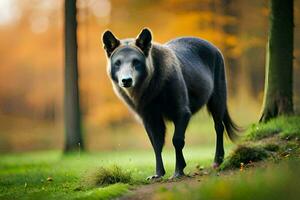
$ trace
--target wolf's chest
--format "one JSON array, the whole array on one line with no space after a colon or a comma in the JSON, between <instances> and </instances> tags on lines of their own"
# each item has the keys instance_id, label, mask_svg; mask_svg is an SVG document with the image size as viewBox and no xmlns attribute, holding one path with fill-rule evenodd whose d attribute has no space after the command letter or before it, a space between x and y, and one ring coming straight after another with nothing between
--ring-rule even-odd
<instances>
[{"instance_id":1,"label":"wolf's chest","mask_svg":"<svg viewBox=\"0 0 300 200\"><path fill-rule=\"evenodd\" d=\"M152 109L154 109L158 112L160 112L163 117L169 120L173 120L175 118L178 108L178 106L175 99L171 96L169 96L165 93L162 94L164 95L159 95L152 103Z\"/></svg>"}]
</instances>

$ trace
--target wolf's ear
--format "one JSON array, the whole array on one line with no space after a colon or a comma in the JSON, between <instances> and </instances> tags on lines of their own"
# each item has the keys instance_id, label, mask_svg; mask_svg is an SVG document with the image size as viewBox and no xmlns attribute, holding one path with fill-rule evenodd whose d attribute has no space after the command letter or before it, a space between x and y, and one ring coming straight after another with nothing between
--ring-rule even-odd
<instances>
[{"instance_id":1,"label":"wolf's ear","mask_svg":"<svg viewBox=\"0 0 300 200\"><path fill-rule=\"evenodd\" d=\"M104 48L106 51L109 58L110 56L115 49L120 45L120 41L115 37L111 31L107 30L108 31L105 31L102 37L102 41L104 45Z\"/></svg>"},{"instance_id":2,"label":"wolf's ear","mask_svg":"<svg viewBox=\"0 0 300 200\"><path fill-rule=\"evenodd\" d=\"M144 28L138 36L136 40L136 46L140 48L144 53L147 57L148 56L151 46L152 37L152 33L151 32L148 28Z\"/></svg>"}]
</instances>

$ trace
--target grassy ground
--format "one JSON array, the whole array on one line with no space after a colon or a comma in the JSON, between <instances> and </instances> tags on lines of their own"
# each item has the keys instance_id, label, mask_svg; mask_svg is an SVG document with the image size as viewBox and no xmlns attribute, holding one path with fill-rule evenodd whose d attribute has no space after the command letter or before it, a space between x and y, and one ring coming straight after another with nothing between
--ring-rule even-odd
<instances>
[{"instance_id":1,"label":"grassy ground","mask_svg":"<svg viewBox=\"0 0 300 200\"><path fill-rule=\"evenodd\" d=\"M261 200L270 199L274 200L285 199L300 199L300 193L299 189L300 179L300 140L300 116L293 116L291 117L281 117L271 120L267 123L255 124L249 128L238 146L234 148L232 152L227 157L221 167L220 173L216 176L213 174L203 183L185 187L174 187L170 189L161 190L156 193L155 199L221 199L226 200L251 199Z\"/></svg>"},{"instance_id":2,"label":"grassy ground","mask_svg":"<svg viewBox=\"0 0 300 200\"><path fill-rule=\"evenodd\" d=\"M234 147L228 145L226 150L233 149L225 160L220 172L209 169L214 155L214 145L192 148L187 146L185 153L187 164L186 173L196 176L190 179L181 181L172 187L164 188L165 183L158 184L159 190L149 185L148 190L148 196L157 199L258 199L300 199L298 187L300 183L300 172L299 168L300 160L300 117L281 117L264 124L254 125L250 127L240 144ZM124 194L134 187L142 188L147 183L144 178L154 173L154 156L151 150L126 151L122 150L97 153L75 153L71 155L63 156L59 151L49 151L29 153L1 154L0 163L0 199L110 199ZM167 172L166 178L170 177L174 169L174 150L166 150L163 155ZM146 199L142 195L140 199ZM204 166L204 170L199 166ZM121 182L116 184L113 182Z\"/></svg>"},{"instance_id":3,"label":"grassy ground","mask_svg":"<svg viewBox=\"0 0 300 200\"><path fill-rule=\"evenodd\" d=\"M233 151L225 160L220 169L237 168L242 164L251 164L251 162L255 162L270 159L277 161L285 157L294 157L300 155L300 116L283 117L285 116L268 121L267 123L253 124L246 132L240 143Z\"/></svg>"},{"instance_id":4,"label":"grassy ground","mask_svg":"<svg viewBox=\"0 0 300 200\"><path fill-rule=\"evenodd\" d=\"M193 200L191 199L204 200L242 200L240 199L247 200L281 200L283 199L296 200L300 199L299 182L300 184L300 171L299 167L300 163L300 159L289 159L279 164L276 164L268 162L263 163L259 166L256 166L248 169L231 171L229 173L221 172L221 174L217 176L211 176L207 179L193 186L185 185L178 186L171 189L161 188L154 192L155 196L154 199L161 200L175 200L186 199Z\"/></svg>"},{"instance_id":5,"label":"grassy ground","mask_svg":"<svg viewBox=\"0 0 300 200\"><path fill-rule=\"evenodd\" d=\"M79 153L66 156L62 156L60 152L54 151L50 151L30 153L6 154L0 155L0 199L80 199L109 199L120 195L127 192L131 185L141 184L145 183L145 178L154 173L154 156L152 151L142 150L144 151L121 151L84 154L79 155ZM99 187L90 184L91 175L101 167L110 167L117 164L125 173L130 172L132 177L128 183L123 183L115 184L104 187ZM186 148L185 153L188 165L186 172L192 171L198 165L203 165L207 166L211 163L214 152L214 147L203 147L201 148ZM174 166L174 152L171 150L166 150L163 155L167 172L167 177L171 176Z\"/></svg>"}]
</instances>

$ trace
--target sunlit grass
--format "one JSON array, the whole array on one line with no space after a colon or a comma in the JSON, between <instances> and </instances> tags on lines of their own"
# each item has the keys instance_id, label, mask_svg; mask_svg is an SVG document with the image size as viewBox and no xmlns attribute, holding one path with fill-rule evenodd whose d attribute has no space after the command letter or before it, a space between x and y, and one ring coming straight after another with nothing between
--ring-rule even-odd
<instances>
[{"instance_id":1,"label":"sunlit grass","mask_svg":"<svg viewBox=\"0 0 300 200\"><path fill-rule=\"evenodd\" d=\"M269 121L265 123L253 124L247 131L246 135L246 139L251 140L257 140L278 134L283 138L287 137L291 138L292 137L300 137L300 116L291 116L289 117L283 116L276 118Z\"/></svg>"},{"instance_id":2,"label":"sunlit grass","mask_svg":"<svg viewBox=\"0 0 300 200\"><path fill-rule=\"evenodd\" d=\"M142 184L147 183L146 177L154 174L155 169L154 156L153 151L143 150L134 150L130 151L109 151L98 153L75 153L70 155L64 156L58 151L52 151L25 153L5 154L0 155L0 199L72 199L76 198L99 199L103 195L108 195L110 198L127 191L130 185L126 184L119 184L116 186L110 185L108 186L114 188L114 192L110 193L111 191L102 186L83 187L85 183L87 175L102 167L110 169L112 165L119 165L121 172L130 172L132 180L127 183L132 184ZM189 148L184 150L187 162L186 173L194 171L197 165L209 166L212 161L214 153L214 146L209 147ZM166 149L163 154L167 173L165 178L170 177L174 171L175 161L174 151L170 149Z\"/></svg>"},{"instance_id":3,"label":"sunlit grass","mask_svg":"<svg viewBox=\"0 0 300 200\"><path fill-rule=\"evenodd\" d=\"M69 155L63 156L60 151L47 151L23 153L0 154L0 199L73 199L79 198L92 199L111 198L126 192L131 185L140 184L147 184L146 177L155 173L155 158L149 141L146 134L141 125L137 123L133 126L130 125L126 128L122 127L117 127L110 130L101 131L96 129L89 130L86 135L86 140L89 145L88 148L94 150L94 146L101 149L111 149L102 151L95 153L91 152L89 153L79 152ZM215 143L215 134L213 126L213 121L206 111L202 111L193 117L186 133L186 146L184 150L185 157L187 162L186 173L192 173L198 165L209 167L214 157ZM100 186L96 184L86 185L87 176L96 171L102 168L109 169L114 165L119 166L121 171L131 173L131 179L128 184L120 183L107 186ZM175 167L175 156L172 144L173 126L169 122L166 140L166 147L163 152L163 158L166 170L165 180L171 176ZM234 146L229 142L226 142L226 153Z\"/></svg>"},{"instance_id":4,"label":"sunlit grass","mask_svg":"<svg viewBox=\"0 0 300 200\"><path fill-rule=\"evenodd\" d=\"M235 174L220 176L214 176L196 187L186 187L180 188L176 187L171 190L160 191L160 192L156 194L155 199L164 200L172 200L187 199L191 200L195 199L200 200L204 200L208 199L215 200L219 199L226 200L264 200L268 199L277 200L285 199L296 200L300 199L299 182L300 173L299 166L299 160L293 160L293 161L281 163L277 166L269 163L265 168L254 168L243 171L236 171Z\"/></svg>"},{"instance_id":5,"label":"sunlit grass","mask_svg":"<svg viewBox=\"0 0 300 200\"><path fill-rule=\"evenodd\" d=\"M80 192L73 196L75 198L73 199L88 200L103 200L115 198L127 192L128 192L128 185L124 184L119 183L111 185L110 185L106 187L95 188L85 192Z\"/></svg>"},{"instance_id":6,"label":"sunlit grass","mask_svg":"<svg viewBox=\"0 0 300 200\"><path fill-rule=\"evenodd\" d=\"M92 153L76 152L72 154L64 155L59 151L48 151L38 152L2 154L0 161L0 199L104 199L116 197L127 192L132 185L147 184L146 177L154 174L155 164L154 153L150 150L141 149L137 150L125 150L117 149L113 151L103 151L96 153ZM213 160L215 147L214 142L215 137L204 133L196 133L203 126L210 126L213 124L208 122L209 118L194 118L195 121L203 121L203 125L193 122L189 128L187 134L196 135L200 139L204 139L210 137L212 141L202 145L198 145L187 142L184 152L187 162L186 173L193 174L197 166L202 166L209 167ZM289 155L298 149L299 151L299 145L295 139L281 145L278 141L259 142L255 141L253 148L258 148L271 155L276 152L284 156ZM167 173L165 179L171 176L174 170L175 164L175 158L174 149L167 145L163 152L163 157ZM240 151L239 158L245 159L249 155L251 156L245 163L246 165L248 161L255 161L254 157L259 154L251 154L247 151ZM226 143L226 152L230 151L234 145ZM234 162L237 168L242 161L240 159L236 159ZM115 165L119 166L116 171L111 167ZM291 128L284 130L296 130L290 126ZM218 187L218 182L213 182ZM187 135L187 138L195 136ZM104 179L109 178L108 182ZM172 125L168 128L172 129ZM169 133L168 137L172 137Z\"/></svg>"}]
</instances>

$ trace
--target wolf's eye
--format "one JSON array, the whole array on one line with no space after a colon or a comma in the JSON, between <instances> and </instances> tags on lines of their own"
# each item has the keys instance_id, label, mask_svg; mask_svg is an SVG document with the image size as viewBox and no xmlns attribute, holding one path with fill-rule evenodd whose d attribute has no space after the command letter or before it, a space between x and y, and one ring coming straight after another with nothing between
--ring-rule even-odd
<instances>
[{"instance_id":1,"label":"wolf's eye","mask_svg":"<svg viewBox=\"0 0 300 200\"><path fill-rule=\"evenodd\" d=\"M133 59L132 64L133 66L137 66L141 64L141 62L137 59Z\"/></svg>"},{"instance_id":2,"label":"wolf's eye","mask_svg":"<svg viewBox=\"0 0 300 200\"><path fill-rule=\"evenodd\" d=\"M140 70L142 66L141 60L140 62L138 59L133 59L132 64L132 65L136 70Z\"/></svg>"},{"instance_id":3,"label":"wolf's eye","mask_svg":"<svg viewBox=\"0 0 300 200\"><path fill-rule=\"evenodd\" d=\"M121 61L119 60L118 60L113 64L116 66L120 66L121 65Z\"/></svg>"}]
</instances>

